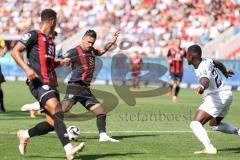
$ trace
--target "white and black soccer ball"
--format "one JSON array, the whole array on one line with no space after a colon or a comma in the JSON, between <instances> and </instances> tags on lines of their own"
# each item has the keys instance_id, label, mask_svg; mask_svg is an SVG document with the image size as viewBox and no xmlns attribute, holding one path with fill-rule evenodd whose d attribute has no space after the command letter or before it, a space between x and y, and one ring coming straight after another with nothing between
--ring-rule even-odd
<instances>
[{"instance_id":1,"label":"white and black soccer ball","mask_svg":"<svg viewBox=\"0 0 240 160\"><path fill-rule=\"evenodd\" d=\"M67 132L68 134L69 140L76 140L80 135L80 129L78 127L74 126L70 126L67 128Z\"/></svg>"}]
</instances>

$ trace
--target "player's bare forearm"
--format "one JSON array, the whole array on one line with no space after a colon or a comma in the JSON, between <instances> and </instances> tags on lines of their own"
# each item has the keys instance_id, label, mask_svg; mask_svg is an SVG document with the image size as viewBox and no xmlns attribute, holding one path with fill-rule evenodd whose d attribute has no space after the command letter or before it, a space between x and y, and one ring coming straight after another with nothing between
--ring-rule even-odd
<instances>
[{"instance_id":1,"label":"player's bare forearm","mask_svg":"<svg viewBox=\"0 0 240 160\"><path fill-rule=\"evenodd\" d=\"M214 60L213 62L216 68L218 68L223 74L226 78L232 77L233 74L234 76L234 72L231 70L227 70L227 69L224 65L224 64L218 61Z\"/></svg>"},{"instance_id":2,"label":"player's bare forearm","mask_svg":"<svg viewBox=\"0 0 240 160\"><path fill-rule=\"evenodd\" d=\"M114 33L113 36L112 40L105 45L103 50L99 51L99 55L102 55L106 53L116 42L119 35L119 32L118 31Z\"/></svg>"},{"instance_id":3,"label":"player's bare forearm","mask_svg":"<svg viewBox=\"0 0 240 160\"><path fill-rule=\"evenodd\" d=\"M200 80L200 86L196 89L196 93L198 94L202 94L206 88L207 89L209 86L209 79L205 77L202 77Z\"/></svg>"},{"instance_id":4,"label":"player's bare forearm","mask_svg":"<svg viewBox=\"0 0 240 160\"><path fill-rule=\"evenodd\" d=\"M55 60L55 68L61 66L66 66L66 67L70 66L71 62L71 59L69 58L65 58L61 59Z\"/></svg>"},{"instance_id":5,"label":"player's bare forearm","mask_svg":"<svg viewBox=\"0 0 240 160\"><path fill-rule=\"evenodd\" d=\"M227 76L227 70L225 66L223 65L224 64L218 61L214 60L213 62L216 68L217 68L223 73L226 78Z\"/></svg>"}]
</instances>

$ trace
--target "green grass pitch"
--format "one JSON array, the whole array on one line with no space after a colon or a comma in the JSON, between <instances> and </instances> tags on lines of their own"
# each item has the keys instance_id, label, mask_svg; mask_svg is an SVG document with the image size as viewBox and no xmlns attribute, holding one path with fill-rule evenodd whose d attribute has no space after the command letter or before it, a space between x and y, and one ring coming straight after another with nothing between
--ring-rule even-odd
<instances>
[{"instance_id":1,"label":"green grass pitch","mask_svg":"<svg viewBox=\"0 0 240 160\"><path fill-rule=\"evenodd\" d=\"M217 155L194 155L193 152L204 148L190 130L189 125L191 119L194 115L197 108L202 102L201 96L195 94L194 90L190 89L181 89L179 99L177 104L172 104L169 96L165 95L148 98L138 98L136 106L132 107L120 100L119 104L113 111L108 114L107 121L107 129L112 136L120 140L120 143L99 143L95 120L83 121L66 121L66 125L75 125L79 127L81 131L81 136L79 140L86 142L86 148L78 154L78 159L87 160L101 159L106 160L121 160L119 159L130 160L132 159L137 160L189 160L193 159L212 160L240 160L240 137L233 135L229 135L216 132L209 132L209 136L213 143L219 151ZM18 152L18 140L16 136L17 129L28 129L44 119L44 115L39 116L35 119L31 119L28 112L21 112L20 109L23 104L34 102L33 98L28 90L27 86L22 82L6 82L3 86L5 97L5 104L7 112L0 114L0 160L56 160L65 158L64 151L59 141L54 133L39 137L36 137L31 139L25 156L21 156ZM239 116L240 110L240 92L234 91L234 100L229 113L225 120L230 123L240 126L240 120ZM112 86L97 86L95 88L116 94ZM74 112L84 112L85 110L78 104L73 108ZM210 131L210 128L206 125L207 130Z\"/></svg>"}]
</instances>

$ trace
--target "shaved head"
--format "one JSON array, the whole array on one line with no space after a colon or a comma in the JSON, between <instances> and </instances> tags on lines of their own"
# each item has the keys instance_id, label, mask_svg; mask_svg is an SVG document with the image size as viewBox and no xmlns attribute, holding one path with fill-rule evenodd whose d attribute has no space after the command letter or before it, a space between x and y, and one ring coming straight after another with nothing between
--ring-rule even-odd
<instances>
[{"instance_id":1,"label":"shaved head","mask_svg":"<svg viewBox=\"0 0 240 160\"><path fill-rule=\"evenodd\" d=\"M202 56L202 51L200 46L198 45L193 45L189 47L187 51L187 54L191 55L194 59L200 59Z\"/></svg>"},{"instance_id":2,"label":"shaved head","mask_svg":"<svg viewBox=\"0 0 240 160\"><path fill-rule=\"evenodd\" d=\"M189 47L187 51L187 55L186 58L188 62L189 65L195 65L195 67L198 62L201 62L202 52L201 47L198 45L193 45Z\"/></svg>"}]
</instances>

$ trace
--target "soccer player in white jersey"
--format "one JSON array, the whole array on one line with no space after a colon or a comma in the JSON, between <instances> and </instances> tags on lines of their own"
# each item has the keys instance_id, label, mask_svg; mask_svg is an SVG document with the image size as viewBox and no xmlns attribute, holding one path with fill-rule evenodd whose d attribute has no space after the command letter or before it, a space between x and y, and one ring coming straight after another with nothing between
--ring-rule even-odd
<instances>
[{"instance_id":1,"label":"soccer player in white jersey","mask_svg":"<svg viewBox=\"0 0 240 160\"><path fill-rule=\"evenodd\" d=\"M212 144L205 129L204 129L203 125L209 121L210 127L211 125L212 130L230 134L234 134L239 135L239 128L236 127L230 124L224 123L222 121L227 114L230 106L232 102L232 94L231 89L225 86L221 77L219 70L223 73L223 75L227 78L231 77L235 73L231 70L227 70L225 66L221 62L207 58L202 58L202 51L199 45L193 45L188 48L187 55L187 60L189 65L193 65L195 72L200 84L196 90L197 94L203 94L204 100L203 104L199 107L197 111L193 121L191 121L190 126L193 132L199 140L204 146L204 150L195 152L197 154L216 154L217 150Z\"/></svg>"}]
</instances>

